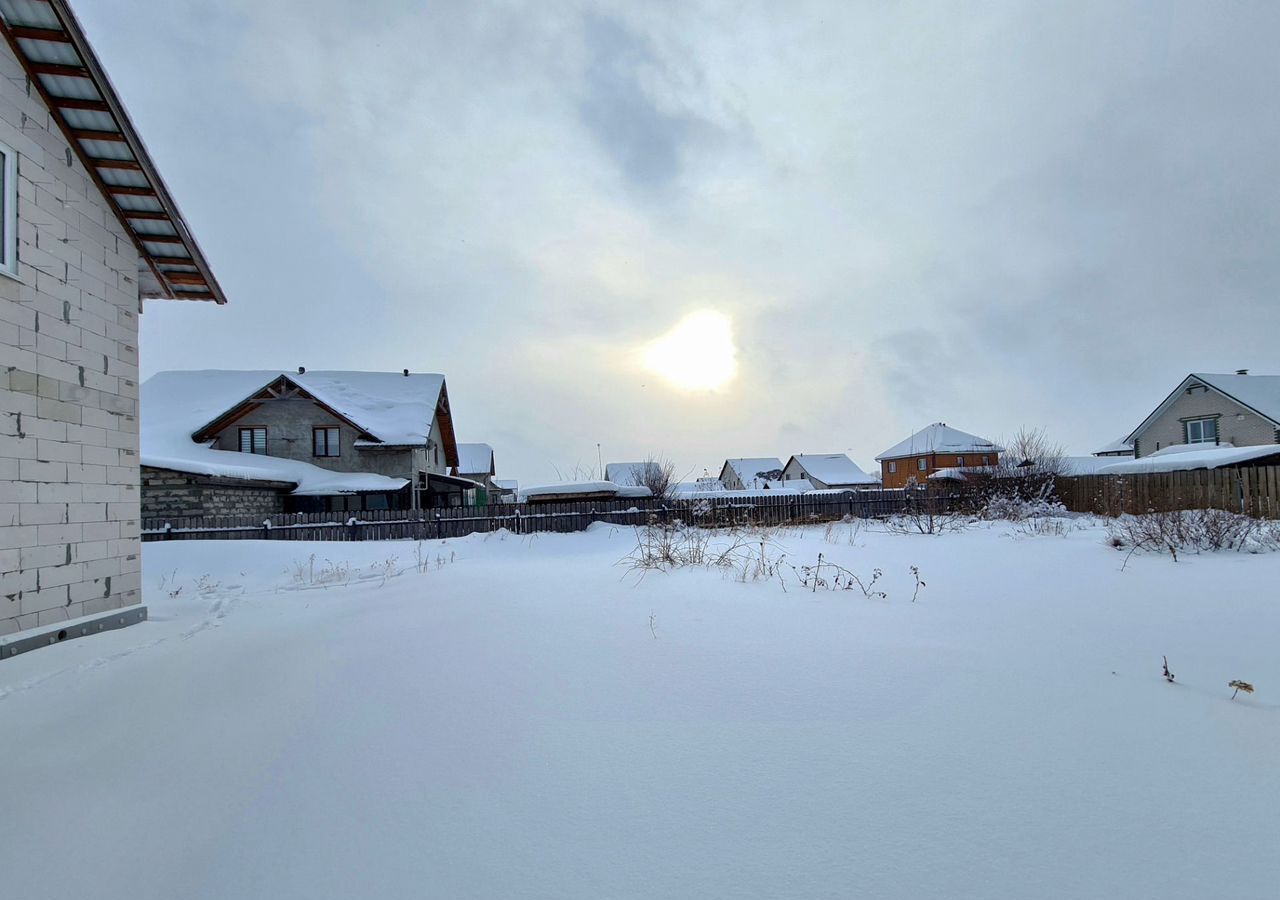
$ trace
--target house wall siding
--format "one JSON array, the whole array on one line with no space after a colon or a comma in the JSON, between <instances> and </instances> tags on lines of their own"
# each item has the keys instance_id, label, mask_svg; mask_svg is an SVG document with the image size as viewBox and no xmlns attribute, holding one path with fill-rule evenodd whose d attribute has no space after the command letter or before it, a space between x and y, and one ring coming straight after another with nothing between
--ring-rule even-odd
<instances>
[{"instance_id":1,"label":"house wall siding","mask_svg":"<svg viewBox=\"0 0 1280 900\"><path fill-rule=\"evenodd\" d=\"M140 603L140 572L137 386L139 301L136 248L74 154L68 164L69 145L36 92L26 90L27 74L6 44L0 50L0 139L17 152L18 278L0 275L0 635Z\"/></svg>"},{"instance_id":2,"label":"house wall siding","mask_svg":"<svg viewBox=\"0 0 1280 900\"><path fill-rule=\"evenodd\" d=\"M1255 446L1276 443L1276 425L1218 392L1199 385L1191 385L1192 393L1181 392L1168 409L1134 436L1138 442L1138 456L1147 456L1159 449L1185 443L1184 418L1219 416L1218 423L1219 442L1239 446Z\"/></svg>"},{"instance_id":3,"label":"house wall siding","mask_svg":"<svg viewBox=\"0 0 1280 900\"><path fill-rule=\"evenodd\" d=\"M932 453L881 461L882 485L886 488L903 488L914 477L917 483L923 483L928 476L939 469L966 466L984 466L983 457L986 456L989 464L996 465L1000 456L994 453L960 454ZM925 460L925 467L922 471L918 466L921 459ZM896 463L896 471L890 472L890 462Z\"/></svg>"}]
</instances>

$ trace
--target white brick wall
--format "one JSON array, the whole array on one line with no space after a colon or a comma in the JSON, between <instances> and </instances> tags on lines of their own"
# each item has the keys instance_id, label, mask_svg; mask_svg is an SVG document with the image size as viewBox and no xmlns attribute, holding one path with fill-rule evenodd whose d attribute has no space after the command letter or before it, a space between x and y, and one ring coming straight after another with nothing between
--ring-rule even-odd
<instances>
[{"instance_id":1,"label":"white brick wall","mask_svg":"<svg viewBox=\"0 0 1280 900\"><path fill-rule=\"evenodd\" d=\"M26 89L26 74L7 46L0 46L0 139L18 152L18 278L0 277L0 635L140 602L139 486L137 409L138 255L130 239L78 160L66 165L67 142L35 91Z\"/></svg>"}]
</instances>

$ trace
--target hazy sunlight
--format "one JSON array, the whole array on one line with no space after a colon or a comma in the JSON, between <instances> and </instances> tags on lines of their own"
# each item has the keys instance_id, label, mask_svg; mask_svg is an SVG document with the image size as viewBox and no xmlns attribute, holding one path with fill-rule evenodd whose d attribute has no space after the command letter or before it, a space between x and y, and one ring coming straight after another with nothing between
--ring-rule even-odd
<instances>
[{"instance_id":1,"label":"hazy sunlight","mask_svg":"<svg viewBox=\"0 0 1280 900\"><path fill-rule=\"evenodd\" d=\"M733 339L731 320L725 314L704 310L687 315L668 332L652 342L644 349L643 358L645 367L676 386L690 390L714 390L722 387L732 380L737 372L736 349Z\"/></svg>"}]
</instances>

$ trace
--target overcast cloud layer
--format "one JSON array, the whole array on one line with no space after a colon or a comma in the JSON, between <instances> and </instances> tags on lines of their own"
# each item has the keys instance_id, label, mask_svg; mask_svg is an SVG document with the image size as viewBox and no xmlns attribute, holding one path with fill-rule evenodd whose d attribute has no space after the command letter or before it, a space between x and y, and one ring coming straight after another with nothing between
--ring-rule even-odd
<instances>
[{"instance_id":1,"label":"overcast cloud layer","mask_svg":"<svg viewBox=\"0 0 1280 900\"><path fill-rule=\"evenodd\" d=\"M1080 453L1130 431L1189 370L1278 372L1280 156L1280 5L1179 3L796 4L340 3L333 0L79 0L77 9L230 298L229 306L149 302L143 320L143 369L296 366L445 372L461 439L494 443L501 473L531 482L596 462L599 441L605 461L664 454L695 475L731 457L847 450L868 469L874 454L932 420L993 437L1033 424ZM739 376L720 392L682 392L643 369L641 347L696 310L721 311L733 320Z\"/></svg>"}]
</instances>

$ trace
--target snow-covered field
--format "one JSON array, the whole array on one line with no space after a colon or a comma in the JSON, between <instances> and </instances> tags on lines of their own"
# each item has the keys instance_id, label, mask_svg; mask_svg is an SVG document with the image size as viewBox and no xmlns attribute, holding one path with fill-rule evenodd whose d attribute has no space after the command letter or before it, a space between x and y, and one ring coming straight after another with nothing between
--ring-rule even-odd
<instances>
[{"instance_id":1,"label":"snow-covered field","mask_svg":"<svg viewBox=\"0 0 1280 900\"><path fill-rule=\"evenodd\" d=\"M369 898L1110 897L1141 898L1275 897L1280 877L1280 554L1132 558L1126 569L1097 526L1059 537L1020 537L1004 524L935 537L865 533L828 542L821 528L779 536L793 563L813 562L820 552L865 576L878 566L888 598L741 582L714 571L651 572L639 581L616 562L635 546L632 532L599 526L584 534L473 538L423 545L427 571L418 571L414 544L172 543L145 547L148 623L0 662L0 894L16 898ZM1233 678L1254 682L1258 693L1229 700ZM913 604L912 564L927 583ZM1178 683L1159 677L1165 653Z\"/></svg>"}]
</instances>

